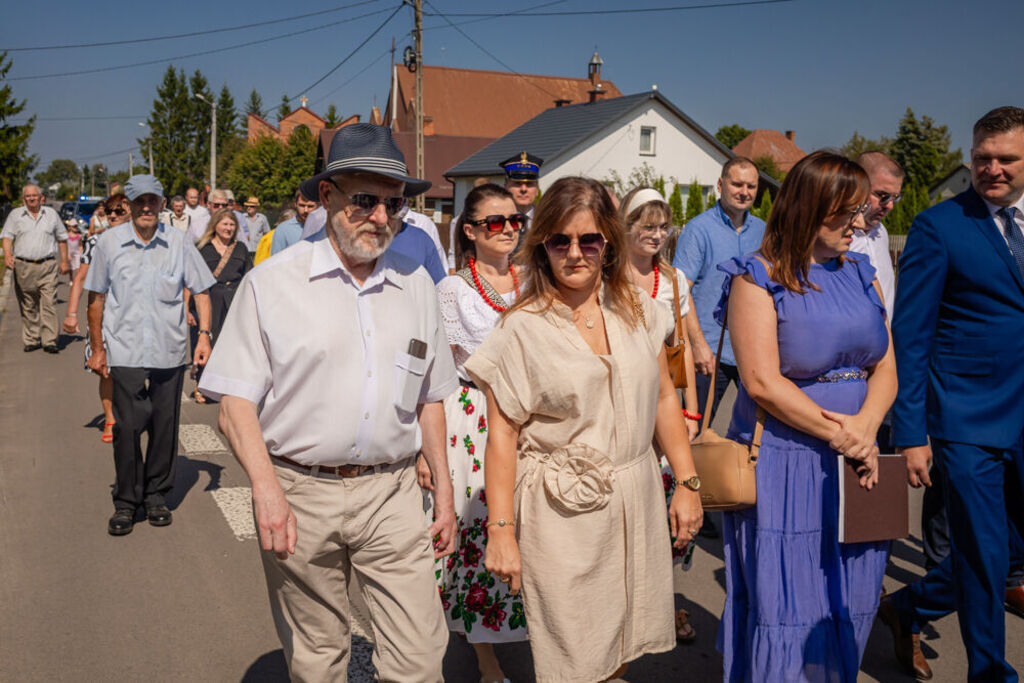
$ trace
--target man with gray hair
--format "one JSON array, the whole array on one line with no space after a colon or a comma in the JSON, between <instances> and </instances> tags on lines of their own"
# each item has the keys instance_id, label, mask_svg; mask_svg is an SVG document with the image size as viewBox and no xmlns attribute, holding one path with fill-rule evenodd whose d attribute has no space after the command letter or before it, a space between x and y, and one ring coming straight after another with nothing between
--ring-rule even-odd
<instances>
[{"instance_id":1,"label":"man with gray hair","mask_svg":"<svg viewBox=\"0 0 1024 683\"><path fill-rule=\"evenodd\" d=\"M162 212L160 216L160 221L167 225L174 227L186 233L191 225L191 217L185 210L186 202L184 197L180 195L176 195L169 201L169 208Z\"/></svg>"},{"instance_id":2,"label":"man with gray hair","mask_svg":"<svg viewBox=\"0 0 1024 683\"><path fill-rule=\"evenodd\" d=\"M3 245L5 267L14 272L14 282L22 323L23 351L29 352L43 348L47 353L56 354L59 350L57 344L58 327L55 300L58 272L64 274L71 271L67 245L68 233L58 214L50 207L42 206L42 194L38 186L30 184L23 188L22 195L24 206L11 211L4 224L0 237ZM56 259L59 253L59 267Z\"/></svg>"},{"instance_id":3,"label":"man with gray hair","mask_svg":"<svg viewBox=\"0 0 1024 683\"><path fill-rule=\"evenodd\" d=\"M212 189L209 194L207 204L209 209L203 213L193 213L190 228L189 226L188 235L195 244L205 233L212 213L220 209L229 207L228 197L226 191L221 189Z\"/></svg>"},{"instance_id":4,"label":"man with gray hair","mask_svg":"<svg viewBox=\"0 0 1024 683\"><path fill-rule=\"evenodd\" d=\"M268 258L243 278L199 388L205 395L221 399L219 423L252 483L253 504L273 617L293 681L345 680L350 652L348 581L356 574L372 615L376 641L374 663L381 681L440 682L448 634L434 576L434 560L453 551L456 529L452 483L448 473L442 400L459 386L432 279L420 266L389 248L405 198L425 191L431 183L411 177L388 128L361 122L341 129L332 140L325 171L302 183L304 196L317 196L328 214L325 229ZM435 522L427 529L414 462L421 451L434 477Z\"/></svg>"}]
</instances>

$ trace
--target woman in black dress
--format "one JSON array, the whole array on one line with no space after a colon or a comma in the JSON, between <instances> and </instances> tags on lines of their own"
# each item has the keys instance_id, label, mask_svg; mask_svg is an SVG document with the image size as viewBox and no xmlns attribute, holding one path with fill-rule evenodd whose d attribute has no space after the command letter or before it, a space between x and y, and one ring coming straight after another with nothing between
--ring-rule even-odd
<instances>
[{"instance_id":1,"label":"woman in black dress","mask_svg":"<svg viewBox=\"0 0 1024 683\"><path fill-rule=\"evenodd\" d=\"M246 272L253 267L252 256L245 244L237 239L239 227L236 215L232 210L224 208L217 211L211 216L207 229L196 245L217 282L208 291L211 300L212 316L211 324L212 338L211 343L215 345L239 282ZM196 387L193 395L197 403L204 403L208 401ZM203 368L197 368L196 373L197 385ZM189 325L195 325L194 317L190 312L189 317Z\"/></svg>"}]
</instances>

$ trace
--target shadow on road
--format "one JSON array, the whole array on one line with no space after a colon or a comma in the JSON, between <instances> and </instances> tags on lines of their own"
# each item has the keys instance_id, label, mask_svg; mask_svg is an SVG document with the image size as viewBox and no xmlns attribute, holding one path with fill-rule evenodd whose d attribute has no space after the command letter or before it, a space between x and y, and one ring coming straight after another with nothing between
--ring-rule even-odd
<instances>
[{"instance_id":1,"label":"shadow on road","mask_svg":"<svg viewBox=\"0 0 1024 683\"><path fill-rule=\"evenodd\" d=\"M174 487L167 498L167 505L172 510L176 509L199 480L200 472L208 473L209 480L203 490L212 491L220 488L220 481L224 466L205 460L187 457L179 454L176 465L175 482Z\"/></svg>"},{"instance_id":2,"label":"shadow on road","mask_svg":"<svg viewBox=\"0 0 1024 683\"><path fill-rule=\"evenodd\" d=\"M285 657L282 649L278 649L262 655L249 667L241 679L241 683L288 682L289 678Z\"/></svg>"}]
</instances>

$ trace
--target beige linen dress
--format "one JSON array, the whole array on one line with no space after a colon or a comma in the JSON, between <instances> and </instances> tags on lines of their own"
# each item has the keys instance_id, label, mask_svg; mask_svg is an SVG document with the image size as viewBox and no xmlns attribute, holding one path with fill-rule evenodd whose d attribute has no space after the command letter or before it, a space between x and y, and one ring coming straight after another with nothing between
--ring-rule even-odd
<instances>
[{"instance_id":1,"label":"beige linen dress","mask_svg":"<svg viewBox=\"0 0 1024 683\"><path fill-rule=\"evenodd\" d=\"M601 301L611 354L595 355L572 322L570 309L556 302L546 311L515 311L506 317L464 365L477 386L490 388L505 415L520 426L515 491L516 533L522 557L523 598L538 682L591 682L608 678L622 664L648 653L667 651L675 646L671 555L661 476L652 447L659 384L658 355L671 322L666 311L647 296L637 296L645 319L633 329L610 308L602 292Z\"/></svg>"}]
</instances>

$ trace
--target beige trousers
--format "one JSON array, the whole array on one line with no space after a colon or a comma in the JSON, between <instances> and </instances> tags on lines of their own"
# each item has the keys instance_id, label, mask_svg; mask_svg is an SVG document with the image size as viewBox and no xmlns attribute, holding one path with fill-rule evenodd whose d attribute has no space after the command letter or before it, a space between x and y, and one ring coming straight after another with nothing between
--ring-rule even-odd
<instances>
[{"instance_id":1,"label":"beige trousers","mask_svg":"<svg viewBox=\"0 0 1024 683\"><path fill-rule=\"evenodd\" d=\"M57 344L58 325L55 298L58 273L58 260L52 259L38 264L20 260L15 261L15 289L21 315L23 344L41 344L47 346Z\"/></svg>"},{"instance_id":2,"label":"beige trousers","mask_svg":"<svg viewBox=\"0 0 1024 683\"><path fill-rule=\"evenodd\" d=\"M396 465L379 466L377 471L352 478L313 475L275 463L278 478L297 520L298 536L295 555L280 561L273 552L261 551L274 622L285 653L292 681L326 682L346 681L350 654L350 625L349 582L355 572L371 617L376 644L373 659L380 681L427 683L442 681L442 660L449 640L435 578L432 542L423 517L422 496L416 481L412 459Z\"/></svg>"}]
</instances>

